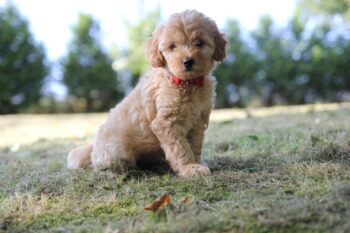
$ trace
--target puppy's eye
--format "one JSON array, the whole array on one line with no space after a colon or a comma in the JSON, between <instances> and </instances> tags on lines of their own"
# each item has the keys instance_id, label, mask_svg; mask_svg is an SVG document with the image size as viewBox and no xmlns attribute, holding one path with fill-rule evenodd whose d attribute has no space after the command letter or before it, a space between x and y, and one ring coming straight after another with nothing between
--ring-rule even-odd
<instances>
[{"instance_id":1,"label":"puppy's eye","mask_svg":"<svg viewBox=\"0 0 350 233\"><path fill-rule=\"evenodd\" d=\"M202 41L196 41L194 44L194 46L198 48L202 48L204 44L204 42Z\"/></svg>"},{"instance_id":2,"label":"puppy's eye","mask_svg":"<svg viewBox=\"0 0 350 233\"><path fill-rule=\"evenodd\" d=\"M177 47L176 44L172 44L168 47L172 50L175 49Z\"/></svg>"}]
</instances>

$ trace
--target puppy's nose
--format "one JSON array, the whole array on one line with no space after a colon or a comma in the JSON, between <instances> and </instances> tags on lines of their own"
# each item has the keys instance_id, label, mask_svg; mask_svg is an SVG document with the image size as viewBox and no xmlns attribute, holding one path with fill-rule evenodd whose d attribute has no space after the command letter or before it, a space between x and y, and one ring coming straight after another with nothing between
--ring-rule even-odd
<instances>
[{"instance_id":1,"label":"puppy's nose","mask_svg":"<svg viewBox=\"0 0 350 233\"><path fill-rule=\"evenodd\" d=\"M184 65L187 70L191 69L191 67L192 67L194 63L194 59L192 58L187 57L187 58L184 59L183 62Z\"/></svg>"}]
</instances>

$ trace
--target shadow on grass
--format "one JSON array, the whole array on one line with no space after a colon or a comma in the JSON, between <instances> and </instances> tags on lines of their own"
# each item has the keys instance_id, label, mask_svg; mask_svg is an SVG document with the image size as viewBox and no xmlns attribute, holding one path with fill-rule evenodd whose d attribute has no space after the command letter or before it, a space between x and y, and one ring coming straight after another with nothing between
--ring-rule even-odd
<instances>
[{"instance_id":1,"label":"shadow on grass","mask_svg":"<svg viewBox=\"0 0 350 233\"><path fill-rule=\"evenodd\" d=\"M327 145L315 150L311 150L306 152L305 156L305 159L313 159L317 160L321 162L331 162L329 161L338 162L345 162L349 163L350 161L350 145L346 145L346 144L343 145L331 142Z\"/></svg>"},{"instance_id":2,"label":"shadow on grass","mask_svg":"<svg viewBox=\"0 0 350 233\"><path fill-rule=\"evenodd\" d=\"M262 172L260 171L274 172L284 168L294 162L310 162L314 161L322 163L327 162L335 162L350 165L350 142L339 143L331 142L327 144L315 144L310 147L289 155L281 155L268 152L242 156L235 156L235 150L239 149L237 144L233 142L222 142L215 144L207 144L204 148L214 151L214 155L204 160L214 175L215 173L228 171L237 172ZM4 173L13 171L11 168L17 167L22 169L16 169L16 175L12 174L12 180L16 180L17 185L28 179L37 180L37 183L51 183L47 181L60 173L67 175L69 174L65 167L65 159L68 149L84 142L82 139L76 140L65 140L56 140L53 142L44 140L40 140L36 143L30 146L24 146L16 153L11 152L9 148L0 148L1 159L0 164L4 169L3 178L10 178ZM166 160L162 159L145 159L138 163L136 167L132 166L126 162L120 161L116 161L111 169L109 169L112 176L123 176L125 180L135 178L140 179L146 179L151 176L158 176L167 175L176 176ZM25 152L30 152L28 156L21 156ZM222 155L226 152L233 152L228 155ZM54 186L60 186L55 184Z\"/></svg>"},{"instance_id":3,"label":"shadow on grass","mask_svg":"<svg viewBox=\"0 0 350 233\"><path fill-rule=\"evenodd\" d=\"M308 162L315 161L323 163L324 162L332 162L346 164L350 164L350 145L342 144L331 142L331 143L324 145L304 150L297 153L285 156L271 154L265 153L259 153L254 155L240 156L223 156L217 155L209 159L205 160L212 172L227 171L237 171L256 172L265 170L271 172L281 169L288 165L292 162Z\"/></svg>"}]
</instances>

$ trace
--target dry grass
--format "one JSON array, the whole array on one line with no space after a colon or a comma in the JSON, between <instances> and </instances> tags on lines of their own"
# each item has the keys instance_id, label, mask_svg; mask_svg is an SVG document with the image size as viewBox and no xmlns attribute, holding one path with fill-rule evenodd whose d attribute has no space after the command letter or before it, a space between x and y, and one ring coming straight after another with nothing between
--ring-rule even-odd
<instances>
[{"instance_id":1,"label":"dry grass","mask_svg":"<svg viewBox=\"0 0 350 233\"><path fill-rule=\"evenodd\" d=\"M294 106L265 109L233 110L218 110L213 113L204 148L204 158L213 172L213 176L188 179L178 178L166 168L162 170L142 170L138 168L127 167L122 171L94 173L92 170L70 171L65 168L65 156L70 149L91 140L97 127L105 119L105 114L21 115L0 117L0 128L2 135L0 146L0 232L350 232L350 132L350 104L331 104L327 105ZM171 204L155 213L144 211L142 207L163 194L168 192L172 199ZM186 203L181 202L185 197L189 197Z\"/></svg>"}]
</instances>

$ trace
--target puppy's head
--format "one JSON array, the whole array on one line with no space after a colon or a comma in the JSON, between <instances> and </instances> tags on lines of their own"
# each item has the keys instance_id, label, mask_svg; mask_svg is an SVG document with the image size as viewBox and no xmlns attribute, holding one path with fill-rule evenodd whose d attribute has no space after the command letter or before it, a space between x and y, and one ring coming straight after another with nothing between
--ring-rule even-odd
<instances>
[{"instance_id":1,"label":"puppy's head","mask_svg":"<svg viewBox=\"0 0 350 233\"><path fill-rule=\"evenodd\" d=\"M147 48L146 52L150 62L153 67L165 67L174 75L185 80L195 78L199 76L208 74L214 66L215 61L222 61L226 55L226 41L223 35L219 31L214 21L200 13L193 10L188 10L183 12L172 15L167 22L160 26L154 31L153 36L147 42Z\"/></svg>"}]
</instances>

